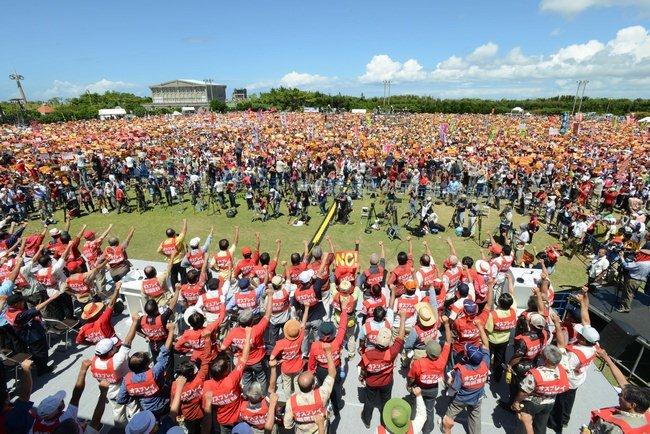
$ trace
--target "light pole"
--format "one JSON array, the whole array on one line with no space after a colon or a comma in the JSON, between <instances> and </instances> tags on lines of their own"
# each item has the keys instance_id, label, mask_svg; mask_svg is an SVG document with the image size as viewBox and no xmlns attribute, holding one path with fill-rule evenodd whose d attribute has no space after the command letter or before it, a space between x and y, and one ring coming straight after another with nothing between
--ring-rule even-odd
<instances>
[{"instance_id":1,"label":"light pole","mask_svg":"<svg viewBox=\"0 0 650 434\"><path fill-rule=\"evenodd\" d=\"M583 82L583 86L581 95L578 108L578 113L582 112L581 111L581 108L584 96L585 88L589 81L588 80L584 80Z\"/></svg>"},{"instance_id":2,"label":"light pole","mask_svg":"<svg viewBox=\"0 0 650 434\"><path fill-rule=\"evenodd\" d=\"M208 105L209 107L211 100L212 102L212 86L213 80L211 79L204 79L204 81L208 90Z\"/></svg>"},{"instance_id":3,"label":"light pole","mask_svg":"<svg viewBox=\"0 0 650 434\"><path fill-rule=\"evenodd\" d=\"M22 102L21 105L27 102L26 96L21 84L21 80L25 79L24 78L24 77L16 72L15 72L9 76L10 79L16 81L17 86L19 91Z\"/></svg>"},{"instance_id":4,"label":"light pole","mask_svg":"<svg viewBox=\"0 0 650 434\"><path fill-rule=\"evenodd\" d=\"M578 81L577 82L577 88L576 93L574 97L573 107L572 108L571 115L572 117L575 111L575 108L577 101L580 88L582 84L582 80Z\"/></svg>"}]
</instances>

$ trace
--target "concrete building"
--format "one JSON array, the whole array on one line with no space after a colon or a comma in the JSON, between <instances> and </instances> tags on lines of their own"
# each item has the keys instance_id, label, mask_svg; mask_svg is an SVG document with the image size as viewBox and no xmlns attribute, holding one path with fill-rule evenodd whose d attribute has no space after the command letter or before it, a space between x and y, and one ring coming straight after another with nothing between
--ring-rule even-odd
<instances>
[{"instance_id":1,"label":"concrete building","mask_svg":"<svg viewBox=\"0 0 650 434\"><path fill-rule=\"evenodd\" d=\"M243 101L247 100L247 89L243 88L239 89L234 89L231 100L235 102L239 101Z\"/></svg>"},{"instance_id":2,"label":"concrete building","mask_svg":"<svg viewBox=\"0 0 650 434\"><path fill-rule=\"evenodd\" d=\"M152 108L163 107L169 107L173 108L182 107L209 107L210 102L214 100L226 101L226 85L214 84L199 80L181 79L171 81L150 86L152 94L152 103L147 106Z\"/></svg>"}]
</instances>

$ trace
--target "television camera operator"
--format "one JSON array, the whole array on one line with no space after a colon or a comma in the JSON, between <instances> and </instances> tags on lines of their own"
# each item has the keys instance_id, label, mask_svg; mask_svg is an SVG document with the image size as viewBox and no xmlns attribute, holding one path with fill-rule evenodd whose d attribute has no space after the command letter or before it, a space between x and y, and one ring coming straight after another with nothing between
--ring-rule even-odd
<instances>
[{"instance_id":1,"label":"television camera operator","mask_svg":"<svg viewBox=\"0 0 650 434\"><path fill-rule=\"evenodd\" d=\"M643 248L634 253L622 251L619 254L619 258L623 280L622 282L623 288L621 303L616 310L621 313L629 313L631 308L631 304L634 297L637 292L646 288L650 277L650 243L646 242Z\"/></svg>"},{"instance_id":2,"label":"television camera operator","mask_svg":"<svg viewBox=\"0 0 650 434\"><path fill-rule=\"evenodd\" d=\"M346 224L348 222L349 216L352 211L352 200L350 196L346 193L341 193L337 198L337 219L336 219L338 223Z\"/></svg>"}]
</instances>

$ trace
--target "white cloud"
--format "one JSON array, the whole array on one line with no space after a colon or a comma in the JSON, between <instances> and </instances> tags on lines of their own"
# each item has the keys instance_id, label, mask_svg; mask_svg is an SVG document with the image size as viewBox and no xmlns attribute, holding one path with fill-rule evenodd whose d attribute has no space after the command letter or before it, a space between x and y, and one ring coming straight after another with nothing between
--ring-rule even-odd
<instances>
[{"instance_id":1,"label":"white cloud","mask_svg":"<svg viewBox=\"0 0 650 434\"><path fill-rule=\"evenodd\" d=\"M428 86L447 83L457 86L464 85L477 91L476 95L503 94L505 89L528 91L546 87L551 92L557 92L558 86L562 89L575 88L575 80L584 79L590 80L589 89L602 95L621 95L637 97L650 95L650 86L639 86L635 89L629 84L633 82L642 84L649 81L650 73L650 34L644 26L634 26L620 29L610 41L589 40L585 42L568 45L548 54L525 54L520 47L514 47L504 55L498 55L498 46L493 43L487 43L466 56L454 55L440 62L431 70L424 69L417 60L412 59L403 64L384 54L374 56L366 66L365 74L357 78L362 83L375 83L387 79L397 79L401 76L409 76L408 81ZM485 90L494 85L495 91Z\"/></svg>"},{"instance_id":2,"label":"white cloud","mask_svg":"<svg viewBox=\"0 0 650 434\"><path fill-rule=\"evenodd\" d=\"M327 77L316 74L302 73L294 71L286 74L280 79L279 84L282 86L291 88L298 87L307 87L320 86L327 85L331 83L332 79Z\"/></svg>"},{"instance_id":3,"label":"white cloud","mask_svg":"<svg viewBox=\"0 0 650 434\"><path fill-rule=\"evenodd\" d=\"M650 0L541 0L540 5L540 9L543 11L553 12L558 13L567 17L571 17L587 9L594 7L630 6L637 7L641 9L650 9Z\"/></svg>"},{"instance_id":4,"label":"white cloud","mask_svg":"<svg viewBox=\"0 0 650 434\"><path fill-rule=\"evenodd\" d=\"M74 97L86 92L97 93L103 94L108 91L121 91L132 90L138 86L135 84L122 81L112 81L104 78L96 82L87 84L73 83L68 81L54 80L53 85L41 93L38 97L40 99L49 99L55 97L65 98Z\"/></svg>"},{"instance_id":5,"label":"white cloud","mask_svg":"<svg viewBox=\"0 0 650 434\"><path fill-rule=\"evenodd\" d=\"M629 54L634 56L636 63L646 58L650 57L650 36L647 30L641 26L632 26L618 31L615 39L608 43L608 47L610 47L613 54Z\"/></svg>"},{"instance_id":6,"label":"white cloud","mask_svg":"<svg viewBox=\"0 0 650 434\"><path fill-rule=\"evenodd\" d=\"M424 79L426 75L418 61L414 59L410 59L403 63L393 60L387 55L381 54L374 56L366 66L366 72L358 79L363 83L375 83L387 80L403 81L407 82L412 81L418 81Z\"/></svg>"},{"instance_id":7,"label":"white cloud","mask_svg":"<svg viewBox=\"0 0 650 434\"><path fill-rule=\"evenodd\" d=\"M491 42L485 44L478 47L469 55L467 57L468 60L478 62L486 60L496 55L498 51L498 45Z\"/></svg>"},{"instance_id":8,"label":"white cloud","mask_svg":"<svg viewBox=\"0 0 650 434\"><path fill-rule=\"evenodd\" d=\"M563 31L559 28L555 28L550 32L550 36L554 36L552 37L559 36L562 32Z\"/></svg>"}]
</instances>

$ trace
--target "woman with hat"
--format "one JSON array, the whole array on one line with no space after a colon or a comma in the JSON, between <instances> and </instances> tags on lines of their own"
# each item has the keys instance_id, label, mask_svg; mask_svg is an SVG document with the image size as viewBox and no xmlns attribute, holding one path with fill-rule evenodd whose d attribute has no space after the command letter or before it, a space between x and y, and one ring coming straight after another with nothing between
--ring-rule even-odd
<instances>
[{"instance_id":1,"label":"woman with hat","mask_svg":"<svg viewBox=\"0 0 650 434\"><path fill-rule=\"evenodd\" d=\"M92 302L88 303L84 306L81 319L87 322L79 329L74 343L81 344L95 344L105 338L111 338L115 336L115 331L111 322L111 318L113 314L113 309L116 301L119 296L122 282L118 282L112 295L107 304L100 302Z\"/></svg>"},{"instance_id":2,"label":"woman with hat","mask_svg":"<svg viewBox=\"0 0 650 434\"><path fill-rule=\"evenodd\" d=\"M416 360L425 356L425 346L427 342L432 340L439 341L440 335L438 317L437 304L435 307L426 302L418 302L415 307L417 315L417 321L405 341L404 348L407 352L413 350L413 359Z\"/></svg>"},{"instance_id":3,"label":"woman with hat","mask_svg":"<svg viewBox=\"0 0 650 434\"><path fill-rule=\"evenodd\" d=\"M207 252L211 243L214 229L212 226L210 231L203 246L200 246L200 238L196 237L192 238L189 243L189 249L181 262L181 266L186 268L190 267L198 271L204 268L204 264L207 262Z\"/></svg>"},{"instance_id":4,"label":"woman with hat","mask_svg":"<svg viewBox=\"0 0 650 434\"><path fill-rule=\"evenodd\" d=\"M445 380L445 372L451 349L452 336L448 317L443 316L441 320L445 330L445 338L444 345L441 347L437 340L428 340L424 347L425 357L415 359L412 363L407 376L407 386L413 391L417 388L421 389L426 411L426 421L422 429L423 434L428 434L433 431L435 418L435 403L438 392L439 382Z\"/></svg>"},{"instance_id":5,"label":"woman with hat","mask_svg":"<svg viewBox=\"0 0 650 434\"><path fill-rule=\"evenodd\" d=\"M304 330L308 315L309 306L305 306L301 323L295 319L290 319L283 324L283 338L277 341L274 346L270 355L269 363L277 360L276 364L280 364L281 377L285 396L289 396L294 393L297 388L297 380L298 376L303 370L303 361L301 349L303 340L305 335Z\"/></svg>"}]
</instances>

